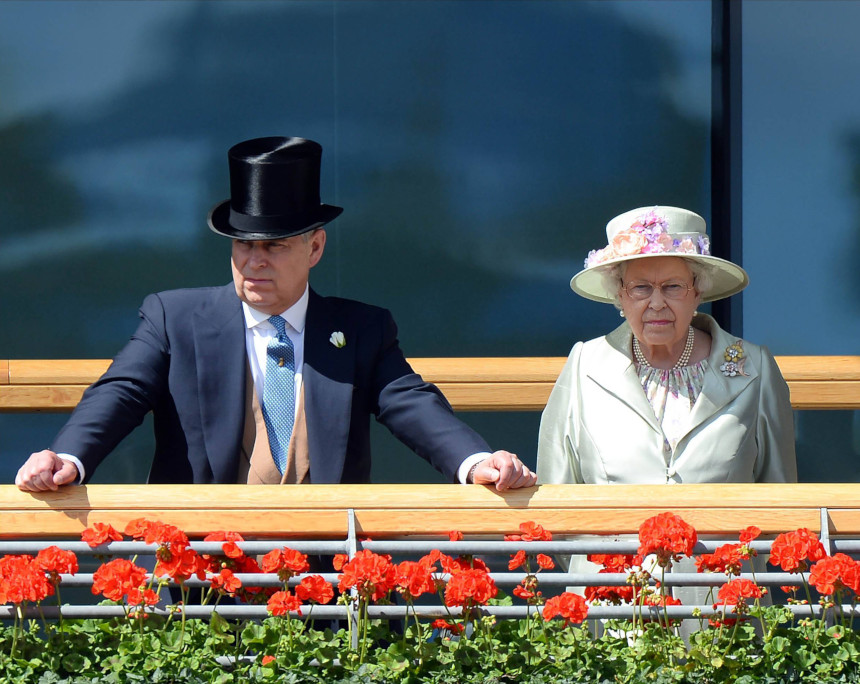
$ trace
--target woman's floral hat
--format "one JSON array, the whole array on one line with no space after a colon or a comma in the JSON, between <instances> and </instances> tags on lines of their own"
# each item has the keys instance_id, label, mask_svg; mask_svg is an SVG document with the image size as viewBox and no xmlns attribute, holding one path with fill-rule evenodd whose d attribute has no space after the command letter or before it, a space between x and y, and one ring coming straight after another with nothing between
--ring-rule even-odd
<instances>
[{"instance_id":1,"label":"woman's floral hat","mask_svg":"<svg viewBox=\"0 0 860 684\"><path fill-rule=\"evenodd\" d=\"M634 209L615 217L606 226L608 245L602 249L590 251L585 261L585 268L571 279L571 288L579 295L599 302L614 303L617 294L606 289L609 284L602 274L612 265L635 259L663 256L681 256L710 265L711 287L701 293L703 302L712 301L733 295L746 287L750 279L744 269L729 261L710 255L710 246L704 219L696 213L676 207L657 206Z\"/></svg>"}]
</instances>

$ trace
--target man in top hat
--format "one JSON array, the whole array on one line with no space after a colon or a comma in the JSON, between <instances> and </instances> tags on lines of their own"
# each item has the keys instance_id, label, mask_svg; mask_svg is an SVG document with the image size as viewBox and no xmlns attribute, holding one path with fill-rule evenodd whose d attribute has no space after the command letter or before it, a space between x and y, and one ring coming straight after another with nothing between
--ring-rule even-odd
<instances>
[{"instance_id":1,"label":"man in top hat","mask_svg":"<svg viewBox=\"0 0 860 684\"><path fill-rule=\"evenodd\" d=\"M345 299L320 296L308 286L309 272L323 256L326 240L324 225L340 215L343 209L319 202L321 147L310 139L272 137L243 141L229 150L231 199L217 205L208 216L211 230L232 239L232 284L219 287L166 291L148 296L140 309L141 325L104 374L85 394L50 448L31 455L18 472L15 483L25 491L54 490L65 484L88 481L97 465L152 410L157 447L149 476L150 483L368 483L370 474L369 416L373 415L407 445L453 481L495 485L498 490L535 484L535 475L510 452L493 452L479 435L457 419L439 390L412 371L398 345L396 327L388 310Z\"/></svg>"}]
</instances>

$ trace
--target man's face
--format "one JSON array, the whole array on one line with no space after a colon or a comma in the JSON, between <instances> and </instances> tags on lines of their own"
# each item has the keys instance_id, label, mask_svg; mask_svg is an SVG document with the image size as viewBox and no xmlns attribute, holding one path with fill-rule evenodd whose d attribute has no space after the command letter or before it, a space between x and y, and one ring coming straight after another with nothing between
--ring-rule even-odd
<instances>
[{"instance_id":1,"label":"man's face","mask_svg":"<svg viewBox=\"0 0 860 684\"><path fill-rule=\"evenodd\" d=\"M233 241L231 259L233 278L238 297L252 307L269 315L280 314L294 304L302 295L307 285L310 269L317 264L322 256L326 240L325 230L319 229L310 233L272 241Z\"/></svg>"}]
</instances>

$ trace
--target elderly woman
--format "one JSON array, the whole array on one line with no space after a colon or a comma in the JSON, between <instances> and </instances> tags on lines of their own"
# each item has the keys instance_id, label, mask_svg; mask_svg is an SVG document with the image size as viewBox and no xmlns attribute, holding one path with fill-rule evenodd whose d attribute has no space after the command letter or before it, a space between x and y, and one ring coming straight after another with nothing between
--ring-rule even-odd
<instances>
[{"instance_id":1,"label":"elderly woman","mask_svg":"<svg viewBox=\"0 0 860 684\"><path fill-rule=\"evenodd\" d=\"M694 212L672 207L634 209L611 220L606 228L609 246L589 253L584 270L572 277L571 288L583 297L616 305L626 322L605 336L574 345L541 418L537 464L539 483L635 484L733 482L794 482L797 478L792 413L787 386L770 352L721 330L714 319L697 311L698 304L731 296L748 285L747 272L731 262L710 256L705 221ZM686 587L672 592L685 605L713 603L709 588ZM571 557L569 571L577 573L596 571L599 567L578 556ZM696 627L696 621L685 621L680 632L686 636ZM686 559L675 569L695 573L692 562ZM764 557L758 558L757 569L764 570Z\"/></svg>"},{"instance_id":2,"label":"elderly woman","mask_svg":"<svg viewBox=\"0 0 860 684\"><path fill-rule=\"evenodd\" d=\"M583 297L616 305L626 322L606 336L575 344L552 392L541 419L537 464L538 480L543 483L627 483L796 482L796 467L792 414L787 386L769 351L725 332L711 317L697 312L698 304L734 295L749 283L745 270L728 261L710 256L705 221L694 212L672 207L634 209L611 220L606 228L609 245L588 255L584 270L572 277L571 288Z\"/></svg>"}]
</instances>

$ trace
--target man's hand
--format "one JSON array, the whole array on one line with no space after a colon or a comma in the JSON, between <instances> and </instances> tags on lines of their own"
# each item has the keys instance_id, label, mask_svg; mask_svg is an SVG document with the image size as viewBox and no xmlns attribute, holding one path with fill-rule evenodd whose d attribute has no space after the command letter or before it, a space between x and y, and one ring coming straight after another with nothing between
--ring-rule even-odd
<instances>
[{"instance_id":1,"label":"man's hand","mask_svg":"<svg viewBox=\"0 0 860 684\"><path fill-rule=\"evenodd\" d=\"M531 486L535 485L537 476L532 472L520 461L516 455L506 451L496 451L488 458L478 464L472 475L472 483L477 484L494 484L498 491Z\"/></svg>"},{"instance_id":2,"label":"man's hand","mask_svg":"<svg viewBox=\"0 0 860 684\"><path fill-rule=\"evenodd\" d=\"M32 454L19 470L16 477L15 483L21 490L33 492L52 490L56 490L61 486L74 482L80 476L77 467L70 461L59 458L53 451L44 450Z\"/></svg>"}]
</instances>

